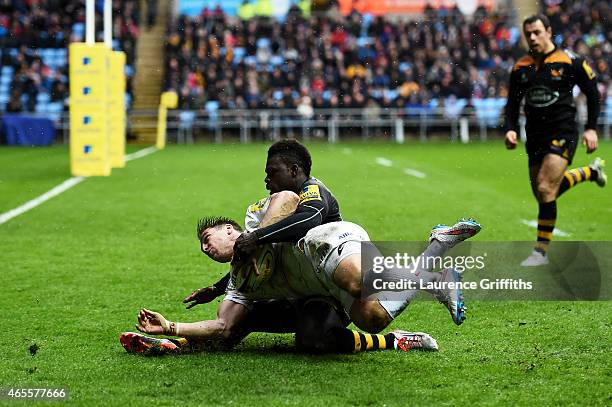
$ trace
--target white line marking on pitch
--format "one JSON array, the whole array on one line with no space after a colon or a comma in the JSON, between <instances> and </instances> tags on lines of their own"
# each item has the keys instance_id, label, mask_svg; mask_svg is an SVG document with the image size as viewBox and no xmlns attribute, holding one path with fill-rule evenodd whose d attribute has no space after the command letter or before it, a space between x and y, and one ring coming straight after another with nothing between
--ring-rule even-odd
<instances>
[{"instance_id":1,"label":"white line marking on pitch","mask_svg":"<svg viewBox=\"0 0 612 407\"><path fill-rule=\"evenodd\" d=\"M139 158L146 156L155 152L158 151L156 147L155 146L151 146L137 151L133 153L129 154L125 156L125 160L126 162Z\"/></svg>"},{"instance_id":2,"label":"white line marking on pitch","mask_svg":"<svg viewBox=\"0 0 612 407\"><path fill-rule=\"evenodd\" d=\"M521 219L521 223L522 223L533 228L537 229L538 225L537 221L533 220L531 220ZM553 231L553 235L559 236L562 237L567 237L571 235L570 233L563 231L559 229L555 228Z\"/></svg>"},{"instance_id":3,"label":"white line marking on pitch","mask_svg":"<svg viewBox=\"0 0 612 407\"><path fill-rule=\"evenodd\" d=\"M387 159L383 157L377 157L376 159L376 163L382 166L388 167L392 167L393 163L392 161Z\"/></svg>"},{"instance_id":4,"label":"white line marking on pitch","mask_svg":"<svg viewBox=\"0 0 612 407\"><path fill-rule=\"evenodd\" d=\"M404 173L421 179L426 178L426 174L417 170L409 168L404 168Z\"/></svg>"},{"instance_id":5,"label":"white line marking on pitch","mask_svg":"<svg viewBox=\"0 0 612 407\"><path fill-rule=\"evenodd\" d=\"M85 177L72 177L38 197L29 201L22 205L0 215L0 225L15 217L20 215L33 208L58 195L86 179Z\"/></svg>"},{"instance_id":6,"label":"white line marking on pitch","mask_svg":"<svg viewBox=\"0 0 612 407\"><path fill-rule=\"evenodd\" d=\"M50 190L18 207L10 210L4 213L0 214L0 225L5 223L14 218L40 205L50 199L62 193L85 180L86 177L79 176L75 177L72 177L61 183ZM125 161L130 161L150 154L158 150L153 146L138 151L125 156Z\"/></svg>"},{"instance_id":7,"label":"white line marking on pitch","mask_svg":"<svg viewBox=\"0 0 612 407\"><path fill-rule=\"evenodd\" d=\"M403 172L407 175L413 176L421 179L426 178L426 174L420 171L410 168L404 168ZM390 160L386 158L382 157L377 157L376 159L376 163L382 166L388 167L392 167L394 163Z\"/></svg>"}]
</instances>

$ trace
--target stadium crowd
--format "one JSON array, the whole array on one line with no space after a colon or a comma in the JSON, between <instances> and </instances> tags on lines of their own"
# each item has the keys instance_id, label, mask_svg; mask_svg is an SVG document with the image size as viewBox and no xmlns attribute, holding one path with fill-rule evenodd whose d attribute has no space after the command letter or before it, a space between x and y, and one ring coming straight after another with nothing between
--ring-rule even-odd
<instances>
[{"instance_id":1,"label":"stadium crowd","mask_svg":"<svg viewBox=\"0 0 612 407\"><path fill-rule=\"evenodd\" d=\"M68 71L67 48L70 42L85 41L85 11L84 2L76 0L32 0L22 1L0 0L0 61L2 68L0 79L0 111L13 112L33 112L41 110L48 106L57 106L60 111L67 109L68 91ZM132 95L131 85L132 69L135 59L135 47L139 34L139 0L121 0L113 2L113 10L114 22L113 27L114 49L119 49L125 52L128 75L127 85L128 95ZM96 41L103 41L103 1L96 2Z\"/></svg>"},{"instance_id":2,"label":"stadium crowd","mask_svg":"<svg viewBox=\"0 0 612 407\"><path fill-rule=\"evenodd\" d=\"M506 97L509 73L514 63L524 52L520 46L520 30L508 15L490 12L480 7L472 19L467 20L458 9L438 9L426 8L424 18L408 22L351 13L347 16L331 14L304 19L297 7L291 9L284 23L262 17L244 21L228 18L220 9L204 11L197 17L181 16L168 34L165 88L178 91L181 109L199 109L210 103L221 109L248 108L294 108L307 104L314 108L361 107L379 108L396 107L418 109L463 101L467 105L478 99ZM556 23L558 44L575 48L597 62L596 69L601 78L602 94L610 87L610 20L603 20L610 12L605 1L592 0L572 6L572 25L562 25L567 16L567 7L559 6L547 10Z\"/></svg>"},{"instance_id":3,"label":"stadium crowd","mask_svg":"<svg viewBox=\"0 0 612 407\"><path fill-rule=\"evenodd\" d=\"M196 17L181 16L170 28L166 44L165 89L178 91L181 109L200 109L210 104L216 109L255 108L302 108L306 113L313 108L367 107L372 111L386 107L422 108L456 104L458 110L481 99L506 98L509 71L522 52L520 45L520 29L508 15L479 8L472 19L467 20L458 9L427 9L419 20L403 21L352 13L345 17L336 12L304 18L299 8L293 7L283 22L265 18L242 20L226 16L220 8L205 10ZM85 12L82 0L0 0L0 111L15 112L34 111L48 103L66 108L68 94L67 47L70 42L84 40ZM612 96L610 68L612 64L612 13L610 3L600 0L587 0L580 2L550 0L542 3L542 10L551 20L555 43L586 56L597 73L602 97ZM140 22L139 0L123 0L113 2L115 48L127 53L128 93L132 99L131 81ZM102 39L102 1L97 3L97 38Z\"/></svg>"},{"instance_id":4,"label":"stadium crowd","mask_svg":"<svg viewBox=\"0 0 612 407\"><path fill-rule=\"evenodd\" d=\"M612 77L610 71L612 67L612 6L610 2L598 0L588 0L576 2L549 0L543 3L543 12L549 17L554 36L554 41L556 45L573 51L588 58L591 66L598 76L600 94L605 98L612 96Z\"/></svg>"}]
</instances>

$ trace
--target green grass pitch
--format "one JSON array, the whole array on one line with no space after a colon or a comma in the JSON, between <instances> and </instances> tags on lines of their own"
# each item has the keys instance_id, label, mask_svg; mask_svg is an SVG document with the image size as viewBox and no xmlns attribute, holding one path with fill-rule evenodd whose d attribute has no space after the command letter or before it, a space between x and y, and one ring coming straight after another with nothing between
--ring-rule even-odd
<instances>
[{"instance_id":1,"label":"green grass pitch","mask_svg":"<svg viewBox=\"0 0 612 407\"><path fill-rule=\"evenodd\" d=\"M145 358L127 354L117 341L120 332L133 329L138 308L155 309L173 320L192 321L214 317L217 302L185 311L181 300L195 289L217 280L226 269L201 255L195 235L196 218L209 214L225 214L241 220L247 205L266 194L263 181L266 144L171 146L165 150L129 163L125 169L114 170L111 177L89 179L48 202L0 226L0 256L2 291L0 306L2 313L0 387L68 387L71 405L322 405L608 405L612 404L611 302L469 302L468 319L460 328L453 325L445 309L437 303L418 301L389 327L430 332L442 347L439 353L376 352L352 355L312 356L294 353L291 335L252 334L232 353L212 352L175 357ZM453 222L459 216L475 216L485 227L477 240L534 240L535 230L520 222L536 218L537 207L528 186L525 154L521 151L507 152L500 141L465 145L436 142L399 145L383 143L310 144L314 163L313 175L322 179L336 194L345 218L363 225L374 240L424 240L433 224ZM0 214L12 209L69 178L67 147L41 149L0 147ZM558 227L572 235L558 240L609 240L612 229L612 186L603 190L592 184L578 186L560 199ZM603 142L598 154L612 162L612 143ZM580 147L574 164L585 165L590 159ZM424 180L403 173L405 167L428 174ZM393 161L391 168L376 164L377 156ZM33 356L28 349L35 343L39 349Z\"/></svg>"}]
</instances>

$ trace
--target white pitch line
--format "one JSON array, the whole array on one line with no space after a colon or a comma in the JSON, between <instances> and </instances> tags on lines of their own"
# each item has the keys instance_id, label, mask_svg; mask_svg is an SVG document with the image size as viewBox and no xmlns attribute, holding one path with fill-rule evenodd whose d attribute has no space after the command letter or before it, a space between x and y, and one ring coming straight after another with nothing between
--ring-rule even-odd
<instances>
[{"instance_id":1,"label":"white pitch line","mask_svg":"<svg viewBox=\"0 0 612 407\"><path fill-rule=\"evenodd\" d=\"M421 179L426 178L426 174L420 171L414 169L408 168L404 168L404 173Z\"/></svg>"},{"instance_id":2,"label":"white pitch line","mask_svg":"<svg viewBox=\"0 0 612 407\"><path fill-rule=\"evenodd\" d=\"M70 178L62 183L43 194L31 200L20 206L0 215L0 224L3 224L11 219L20 215L35 207L56 196L85 180L87 178L78 176Z\"/></svg>"},{"instance_id":3,"label":"white pitch line","mask_svg":"<svg viewBox=\"0 0 612 407\"><path fill-rule=\"evenodd\" d=\"M526 225L537 229L538 225L537 221L533 220L531 220L521 219L521 223L525 224ZM555 228L553 231L553 235L563 237L567 237L571 235L570 233L563 231L559 229Z\"/></svg>"},{"instance_id":4,"label":"white pitch line","mask_svg":"<svg viewBox=\"0 0 612 407\"><path fill-rule=\"evenodd\" d=\"M126 162L139 158L146 156L155 152L158 151L156 147L155 146L151 146L137 151L133 153L129 154L125 156L125 160Z\"/></svg>"},{"instance_id":5,"label":"white pitch line","mask_svg":"<svg viewBox=\"0 0 612 407\"><path fill-rule=\"evenodd\" d=\"M393 163L392 161L383 157L377 157L376 159L376 163L382 166L388 167L392 167Z\"/></svg>"},{"instance_id":6,"label":"white pitch line","mask_svg":"<svg viewBox=\"0 0 612 407\"><path fill-rule=\"evenodd\" d=\"M40 205L50 199L62 193L88 178L80 176L70 178L41 195L16 208L10 210L4 213L0 214L0 225L5 223L14 218ZM153 146L138 151L125 156L125 162L130 161L150 154L158 150Z\"/></svg>"}]
</instances>

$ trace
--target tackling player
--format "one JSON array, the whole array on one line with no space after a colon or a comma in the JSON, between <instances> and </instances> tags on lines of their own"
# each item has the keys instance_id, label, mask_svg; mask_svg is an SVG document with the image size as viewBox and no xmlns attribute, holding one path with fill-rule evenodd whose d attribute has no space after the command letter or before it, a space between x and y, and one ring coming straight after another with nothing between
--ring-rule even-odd
<instances>
[{"instance_id":1,"label":"tackling player","mask_svg":"<svg viewBox=\"0 0 612 407\"><path fill-rule=\"evenodd\" d=\"M512 70L506 109L506 122L507 130L505 141L507 149L516 149L520 102L525 98L525 108L527 140L526 145L532 191L539 204L537 243L531 255L520 264L524 266L538 266L548 264L547 250L553 234L557 216L556 199L567 190L584 181L594 181L601 187L606 185L607 177L603 169L605 162L597 157L587 166L566 170L572 161L578 142L578 134L575 120L576 110L572 94L573 86L578 85L587 98L588 118L582 140L589 154L598 148L596 127L600 106L600 101L595 74L583 58L567 50L558 49L552 41L552 32L548 18L543 15L534 15L523 21L523 32L529 46L529 54L519 59Z\"/></svg>"},{"instance_id":2,"label":"tackling player","mask_svg":"<svg viewBox=\"0 0 612 407\"><path fill-rule=\"evenodd\" d=\"M239 273L233 273L226 298L221 307L217 320L189 324L169 322L159 314L146 310L140 312L138 329L144 332L156 334L182 335L190 338L189 342L223 338L227 340L235 336L228 332L236 328L248 316L249 308L253 301L269 298L279 298L304 297L310 295L331 295L341 303L356 325L370 332L378 332L389 324L407 305L416 293L416 289L402 292L402 298L389 298L387 293L379 293L369 300L358 298L359 293L349 291L339 286L334 276L342 273L352 289L360 291L361 275L360 263L361 243L369 241L367 233L357 225L346 222L335 222L312 229L298 245L283 244L272 247L273 265L278 262L275 272L271 272L268 280L241 278ZM222 218L210 218L200 223L199 232L202 250L216 261L227 262L232 258L234 243L241 233L240 227L233 221ZM319 345L327 344L330 336L336 345L336 350L351 348L362 350L384 347L388 340L382 335L364 334L349 330L338 324L327 326L323 323L317 334ZM441 256L448 248L478 232L481 226L472 221L461 221L453 227L437 226L432 232L429 246L423 256ZM464 309L460 289L440 289L432 294L447 306L456 324L462 324L464 317ZM416 274L398 270L387 269L389 278L416 279L430 281L449 279L456 282L459 278L454 270L447 270L442 273L434 273L421 267ZM138 349L156 340L129 333L122 336L122 342L126 349ZM257 267L262 275L266 275L265 268L270 266L271 262L266 262L267 252L258 258ZM431 337L421 333L405 333L422 345ZM355 271L358 282L349 278Z\"/></svg>"},{"instance_id":3,"label":"tackling player","mask_svg":"<svg viewBox=\"0 0 612 407\"><path fill-rule=\"evenodd\" d=\"M235 242L233 262L247 260L256 248L268 243L287 242L295 242L304 237L307 231L319 225L342 220L338 202L329 189L319 180L311 176L312 158L307 148L295 140L283 140L273 144L268 150L265 171L266 175L265 180L266 188L272 194L288 191L295 194L283 197L278 209L284 214L279 218L272 218L261 228L243 233ZM220 280L211 286L199 289L186 298L184 302L192 302L191 306L208 302L225 293L229 279L229 273ZM264 198L249 207L252 216L262 218L265 213L262 209L268 198ZM297 208L287 216L286 208L280 208L280 206L297 203Z\"/></svg>"}]
</instances>

